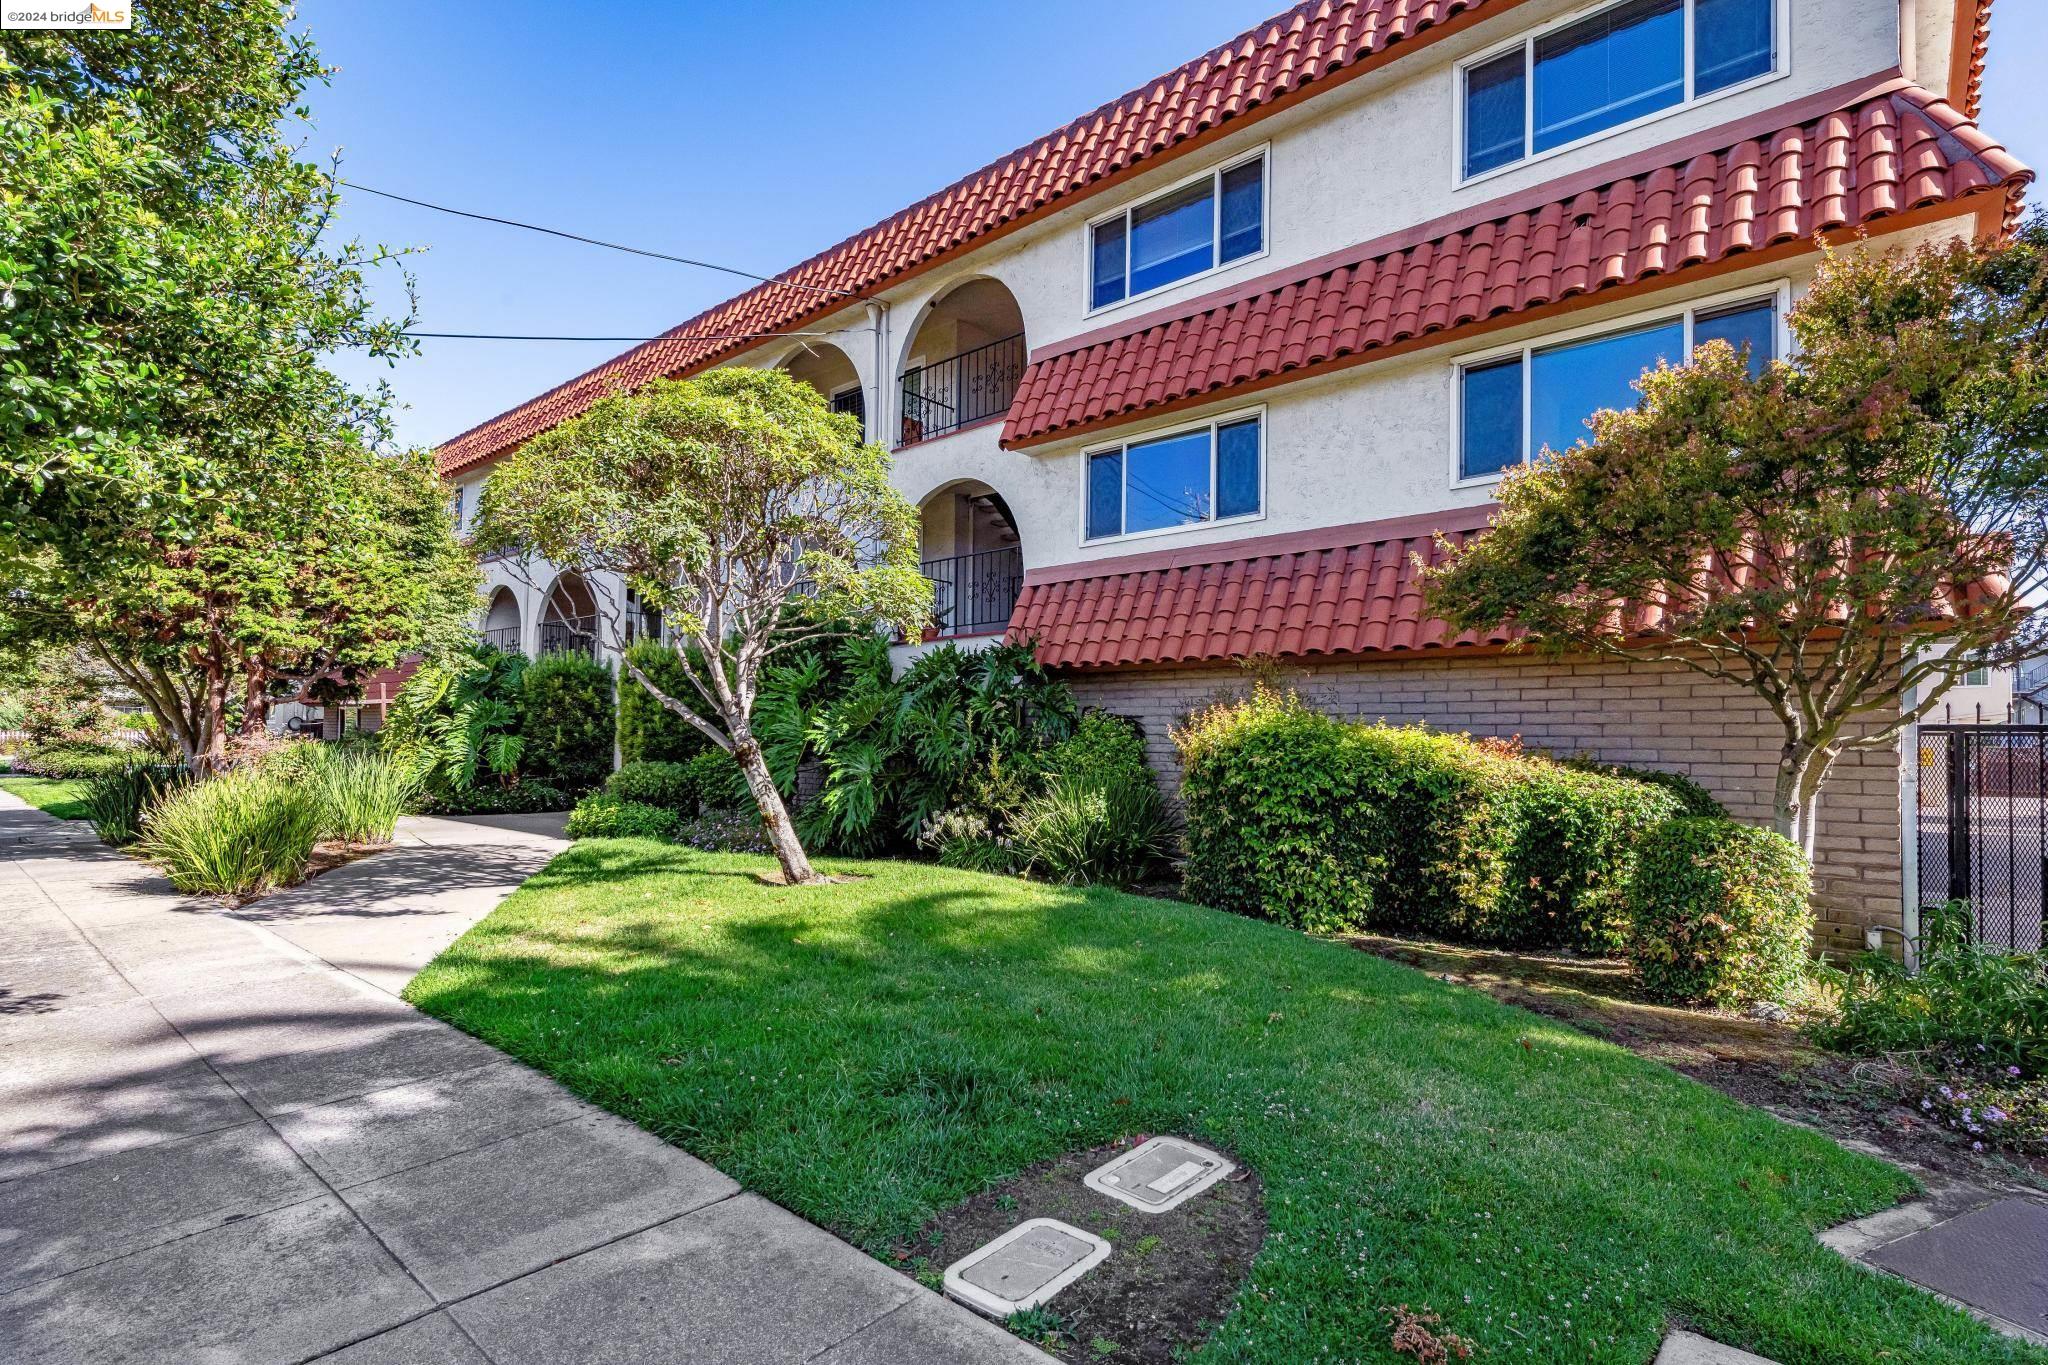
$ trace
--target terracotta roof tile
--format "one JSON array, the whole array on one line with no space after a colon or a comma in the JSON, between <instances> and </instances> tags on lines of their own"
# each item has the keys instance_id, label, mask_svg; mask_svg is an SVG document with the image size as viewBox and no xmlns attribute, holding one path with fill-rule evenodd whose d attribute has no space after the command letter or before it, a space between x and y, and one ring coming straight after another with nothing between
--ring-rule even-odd
<instances>
[{"instance_id":1,"label":"terracotta roof tile","mask_svg":"<svg viewBox=\"0 0 2048 1365\"><path fill-rule=\"evenodd\" d=\"M976 238L1090 189L1104 179L1229 121L1297 94L1462 14L1506 7L1519 0L1309 0L1154 81L1120 97L791 269L779 279L810 289L766 282L691 319L673 330L443 443L436 452L443 475L471 467L588 408L604 395L705 367L755 342L722 338L775 333L844 305L817 290L862 294Z\"/></svg>"},{"instance_id":2,"label":"terracotta roof tile","mask_svg":"<svg viewBox=\"0 0 2048 1365\"><path fill-rule=\"evenodd\" d=\"M1984 192L2005 191L2013 209L2032 173L1948 104L1916 87L1897 82L1849 106L1545 203L1522 207L1409 244L1366 246L1357 259L1324 260L1309 278L1253 285L1255 292L1195 306L1196 311L1035 359L1026 371L1004 427L1004 445L1028 445L1167 403L1185 402L1292 371L1307 371L1394 344L1582 295Z\"/></svg>"}]
</instances>

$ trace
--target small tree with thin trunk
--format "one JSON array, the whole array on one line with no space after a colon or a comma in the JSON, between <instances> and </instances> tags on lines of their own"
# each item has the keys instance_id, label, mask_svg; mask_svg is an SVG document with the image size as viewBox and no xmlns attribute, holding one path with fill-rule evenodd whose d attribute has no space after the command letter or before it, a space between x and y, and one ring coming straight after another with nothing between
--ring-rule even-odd
<instances>
[{"instance_id":1,"label":"small tree with thin trunk","mask_svg":"<svg viewBox=\"0 0 2048 1365\"><path fill-rule=\"evenodd\" d=\"M2038 219L2008 242L1935 244L1910 252L1828 251L1814 286L1790 314L1796 357L1754 370L1722 342L1709 344L1686 366L1646 374L1637 409L1596 415L1591 440L1537 460L1503 480L1492 530L1446 555L1428 577L1432 608L1458 628L1525 627L1540 648L1670 662L1754 692L1782 728L1772 823L1812 853L1815 801L1841 753L1890 747L1974 665L2014 663L2043 652L2044 620L2028 608L2048 585L2048 231Z\"/></svg>"},{"instance_id":2,"label":"small tree with thin trunk","mask_svg":"<svg viewBox=\"0 0 2048 1365\"><path fill-rule=\"evenodd\" d=\"M779 371L730 368L603 399L583 415L533 439L495 467L481 501L480 544L538 555L560 568L618 574L644 603L661 611L687 687L679 696L622 653L622 668L656 700L734 757L741 768L787 882L817 881L753 731L751 719L764 667L775 655L847 624L893 627L915 635L928 617L932 594L917 565L917 512L889 485L887 452L862 440L857 419L832 413L815 390ZM614 643L623 643L615 606L605 612Z\"/></svg>"}]
</instances>

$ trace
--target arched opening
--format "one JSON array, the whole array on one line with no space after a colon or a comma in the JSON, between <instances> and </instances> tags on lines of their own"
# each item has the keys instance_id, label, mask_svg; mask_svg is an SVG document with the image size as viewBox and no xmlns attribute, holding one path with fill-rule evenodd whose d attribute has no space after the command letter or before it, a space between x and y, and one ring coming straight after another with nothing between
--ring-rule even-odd
<instances>
[{"instance_id":1,"label":"arched opening","mask_svg":"<svg viewBox=\"0 0 2048 1365\"><path fill-rule=\"evenodd\" d=\"M1006 628L1024 582L1021 542L1014 518L1002 496L983 482L961 481L938 490L921 504L921 569L934 588L934 626L939 637L992 634Z\"/></svg>"},{"instance_id":2,"label":"arched opening","mask_svg":"<svg viewBox=\"0 0 2048 1365\"><path fill-rule=\"evenodd\" d=\"M826 399L833 411L851 415L861 422L865 433L867 427L865 393L858 372L844 351L830 343L808 342L782 362L781 368L794 377L810 385Z\"/></svg>"},{"instance_id":3,"label":"arched opening","mask_svg":"<svg viewBox=\"0 0 2048 1365\"><path fill-rule=\"evenodd\" d=\"M570 571L558 577L549 591L542 608L538 649L541 654L578 652L595 655L597 642L598 615L595 595L590 586L580 575Z\"/></svg>"},{"instance_id":4,"label":"arched opening","mask_svg":"<svg viewBox=\"0 0 2048 1365\"><path fill-rule=\"evenodd\" d=\"M482 643L510 654L522 651L520 610L516 597L509 588L501 586L492 595L480 632Z\"/></svg>"},{"instance_id":5,"label":"arched opening","mask_svg":"<svg viewBox=\"0 0 2048 1365\"><path fill-rule=\"evenodd\" d=\"M902 444L907 445L1007 414L1025 367L1027 353L1021 312L1012 293L997 280L982 278L963 284L935 302L920 321L906 350L901 378Z\"/></svg>"}]
</instances>

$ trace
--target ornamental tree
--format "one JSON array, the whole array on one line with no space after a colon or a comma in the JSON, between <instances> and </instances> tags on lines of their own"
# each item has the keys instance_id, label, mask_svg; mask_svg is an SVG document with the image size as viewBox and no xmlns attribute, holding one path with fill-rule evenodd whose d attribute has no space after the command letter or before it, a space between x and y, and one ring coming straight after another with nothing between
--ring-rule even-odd
<instances>
[{"instance_id":1,"label":"ornamental tree","mask_svg":"<svg viewBox=\"0 0 2048 1365\"><path fill-rule=\"evenodd\" d=\"M918 570L916 510L889 485L887 452L862 440L857 419L832 413L814 389L780 371L728 368L603 399L583 415L527 442L495 467L481 499L478 543L539 556L559 568L619 575L643 602L661 612L685 687L663 683L622 650L621 667L656 700L737 760L788 883L820 881L798 837L751 725L764 667L773 658L850 622L916 633L928 617L932 593ZM624 644L618 603L599 601L612 645Z\"/></svg>"},{"instance_id":2,"label":"ornamental tree","mask_svg":"<svg viewBox=\"0 0 2048 1365\"><path fill-rule=\"evenodd\" d=\"M1533 462L1502 481L1492 530L1460 549L1444 545L1444 561L1427 576L1431 606L1457 628L1525 627L1538 648L1668 662L1755 693L1782 728L1772 824L1812 853L1815 803L1832 764L1843 752L1889 748L1976 663L2011 664L2043 652L2048 620L2028 609L2048 585L2048 229L2038 217L2007 242L1952 241L1905 251L1827 251L1813 288L1790 312L1795 357L1755 372L1721 341L1702 348L1690 365L1646 373L1636 409L1595 415L1591 440Z\"/></svg>"}]
</instances>

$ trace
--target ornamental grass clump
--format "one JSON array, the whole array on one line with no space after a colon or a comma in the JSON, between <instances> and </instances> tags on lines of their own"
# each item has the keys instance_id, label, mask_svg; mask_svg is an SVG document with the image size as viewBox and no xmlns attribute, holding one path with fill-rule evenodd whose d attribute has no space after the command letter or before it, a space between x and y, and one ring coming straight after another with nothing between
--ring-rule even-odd
<instances>
[{"instance_id":1,"label":"ornamental grass clump","mask_svg":"<svg viewBox=\"0 0 2048 1365\"><path fill-rule=\"evenodd\" d=\"M320 746L313 761L306 766L304 779L322 810L321 837L353 844L385 844L391 841L397 820L419 793L418 783L408 770L388 756L369 749Z\"/></svg>"},{"instance_id":2,"label":"ornamental grass clump","mask_svg":"<svg viewBox=\"0 0 2048 1365\"><path fill-rule=\"evenodd\" d=\"M176 764L131 763L127 766L88 780L84 801L88 818L100 839L111 846L125 846L139 837L145 815L169 792L191 780L188 770Z\"/></svg>"},{"instance_id":3,"label":"ornamental grass clump","mask_svg":"<svg viewBox=\"0 0 2048 1365\"><path fill-rule=\"evenodd\" d=\"M327 815L317 793L307 784L291 783L259 771L240 770L179 788L162 799L146 817L136 851L163 867L174 887L183 892L246 896L303 879Z\"/></svg>"}]
</instances>

